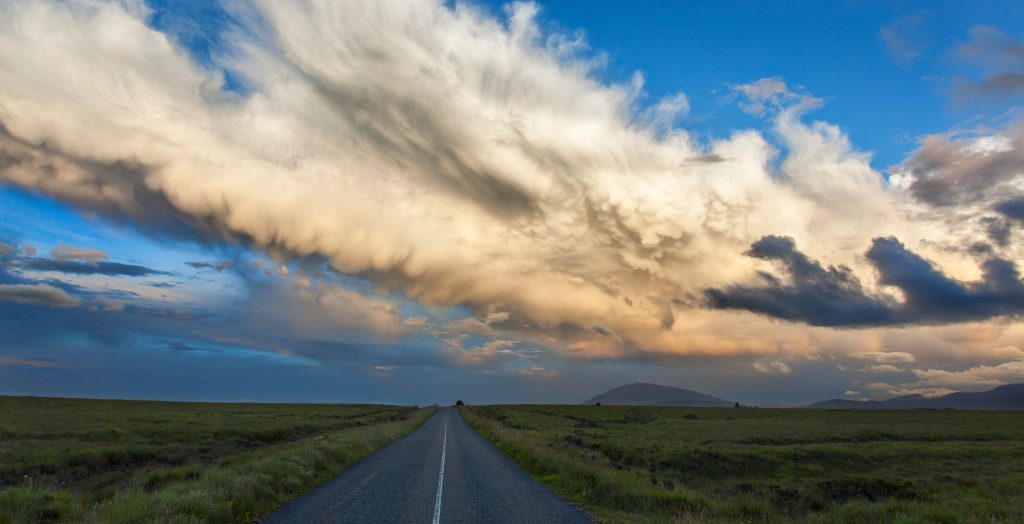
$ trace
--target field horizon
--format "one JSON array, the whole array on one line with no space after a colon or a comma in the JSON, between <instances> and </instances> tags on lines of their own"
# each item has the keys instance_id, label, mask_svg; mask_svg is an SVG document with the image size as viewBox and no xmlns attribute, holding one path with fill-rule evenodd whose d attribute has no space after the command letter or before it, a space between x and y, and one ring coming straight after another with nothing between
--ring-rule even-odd
<instances>
[{"instance_id":1,"label":"field horizon","mask_svg":"<svg viewBox=\"0 0 1024 524\"><path fill-rule=\"evenodd\" d=\"M364 404L282 404L182 402L30 397L0 397L0 523L68 522L250 522L347 469L352 464L416 428L436 409Z\"/></svg>"},{"instance_id":2,"label":"field horizon","mask_svg":"<svg viewBox=\"0 0 1024 524\"><path fill-rule=\"evenodd\" d=\"M1011 522L1024 514L1024 506L1014 502L1024 479L1024 424L1014 412L945 409L867 410L515 404L466 405L459 407L468 424L555 493L585 509L598 522L663 521L697 522L786 520L823 522L893 520L904 522L967 521ZM435 409L368 404L220 403L0 396L0 523L160 521L249 522L271 512L421 425Z\"/></svg>"}]
</instances>

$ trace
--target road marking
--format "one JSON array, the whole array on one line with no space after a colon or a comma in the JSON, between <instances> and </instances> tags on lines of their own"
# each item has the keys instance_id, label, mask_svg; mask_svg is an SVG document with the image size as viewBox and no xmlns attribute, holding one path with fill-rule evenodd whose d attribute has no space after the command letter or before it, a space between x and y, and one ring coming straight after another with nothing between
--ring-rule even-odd
<instances>
[{"instance_id":1,"label":"road marking","mask_svg":"<svg viewBox=\"0 0 1024 524\"><path fill-rule=\"evenodd\" d=\"M445 422L444 435L442 449L442 453L440 466L437 491L433 516L433 524L439 524L444 476L445 457L446 453L447 431L447 418Z\"/></svg>"}]
</instances>

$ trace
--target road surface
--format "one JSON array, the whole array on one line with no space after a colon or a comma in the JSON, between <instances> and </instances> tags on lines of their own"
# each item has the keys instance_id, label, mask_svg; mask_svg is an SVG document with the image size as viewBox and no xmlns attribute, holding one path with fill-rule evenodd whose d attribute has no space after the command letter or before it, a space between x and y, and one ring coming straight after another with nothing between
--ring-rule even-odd
<instances>
[{"instance_id":1,"label":"road surface","mask_svg":"<svg viewBox=\"0 0 1024 524\"><path fill-rule=\"evenodd\" d=\"M584 523L591 522L584 513L560 499L531 477L466 424L455 407L441 408L417 430L358 463L341 475L316 488L262 521L267 524L306 523L390 522L401 523Z\"/></svg>"}]
</instances>

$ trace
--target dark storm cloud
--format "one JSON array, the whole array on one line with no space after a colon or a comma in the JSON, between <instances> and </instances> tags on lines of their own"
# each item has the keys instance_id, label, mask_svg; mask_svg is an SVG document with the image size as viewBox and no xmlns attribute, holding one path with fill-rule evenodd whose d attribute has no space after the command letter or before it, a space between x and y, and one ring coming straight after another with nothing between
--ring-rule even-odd
<instances>
[{"instance_id":1,"label":"dark storm cloud","mask_svg":"<svg viewBox=\"0 0 1024 524\"><path fill-rule=\"evenodd\" d=\"M1024 197L1020 197L1010 200L1004 201L996 205L994 209L1006 217L1020 221L1024 221Z\"/></svg>"},{"instance_id":2,"label":"dark storm cloud","mask_svg":"<svg viewBox=\"0 0 1024 524\"><path fill-rule=\"evenodd\" d=\"M191 261L185 262L185 264L195 269L211 269L220 272L232 268L235 264L230 260L223 260L218 262L196 261Z\"/></svg>"},{"instance_id":3,"label":"dark storm cloud","mask_svg":"<svg viewBox=\"0 0 1024 524\"><path fill-rule=\"evenodd\" d=\"M1010 222L1004 218L1000 217L985 217L980 220L989 239L997 245L1005 248L1008 244L1011 236L1012 226Z\"/></svg>"},{"instance_id":4,"label":"dark storm cloud","mask_svg":"<svg viewBox=\"0 0 1024 524\"><path fill-rule=\"evenodd\" d=\"M53 271L67 274L90 275L121 276L138 277L156 275L169 275L169 273L138 265L120 263L116 262L102 262L90 263L71 260L61 260L42 258L26 258L19 259L19 266L27 270L41 271Z\"/></svg>"},{"instance_id":5,"label":"dark storm cloud","mask_svg":"<svg viewBox=\"0 0 1024 524\"><path fill-rule=\"evenodd\" d=\"M876 237L865 256L878 272L880 285L898 288L905 299L901 302L866 291L850 269L843 266L825 268L796 249L794 241L789 237L767 236L753 244L747 254L753 257L777 262L788 277L788 283L769 273L761 273L762 285L737 285L704 291L708 303L716 309L740 309L788 320L823 326L860 326L959 322L1024 313L1024 284L1015 263L1004 259L991 257L982 264L983 276L981 282L965 283L949 278L927 260L912 252L894 237Z\"/></svg>"},{"instance_id":6,"label":"dark storm cloud","mask_svg":"<svg viewBox=\"0 0 1024 524\"><path fill-rule=\"evenodd\" d=\"M763 284L754 286L736 285L721 289L707 289L705 294L712 307L719 309L742 309L788 320L826 326L883 324L892 322L891 305L881 298L869 296L847 266L824 267L797 250L792 237L766 236L754 243L746 253L750 257L778 262L793 281L786 285L777 277L768 273L759 273Z\"/></svg>"}]
</instances>

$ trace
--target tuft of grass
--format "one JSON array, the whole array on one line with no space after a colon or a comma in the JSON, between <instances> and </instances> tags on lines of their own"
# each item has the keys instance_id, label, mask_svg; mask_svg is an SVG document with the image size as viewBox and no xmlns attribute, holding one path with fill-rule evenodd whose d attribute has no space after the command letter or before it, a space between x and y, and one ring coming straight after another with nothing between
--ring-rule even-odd
<instances>
[{"instance_id":1,"label":"tuft of grass","mask_svg":"<svg viewBox=\"0 0 1024 524\"><path fill-rule=\"evenodd\" d=\"M341 472L370 453L412 431L437 409L371 405L230 404L212 404L0 397L0 523L69 522L188 522L252 522Z\"/></svg>"},{"instance_id":2,"label":"tuft of grass","mask_svg":"<svg viewBox=\"0 0 1024 524\"><path fill-rule=\"evenodd\" d=\"M467 422L553 491L585 508L600 522L987 522L1024 522L1024 419L1019 413L940 410L894 411L848 411L588 406L486 406L460 408Z\"/></svg>"}]
</instances>

